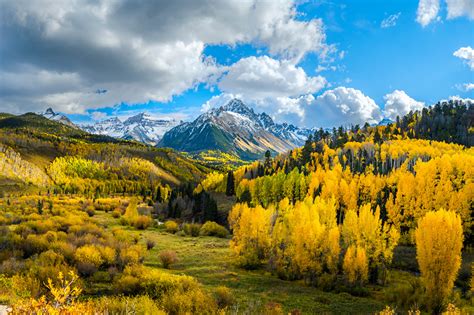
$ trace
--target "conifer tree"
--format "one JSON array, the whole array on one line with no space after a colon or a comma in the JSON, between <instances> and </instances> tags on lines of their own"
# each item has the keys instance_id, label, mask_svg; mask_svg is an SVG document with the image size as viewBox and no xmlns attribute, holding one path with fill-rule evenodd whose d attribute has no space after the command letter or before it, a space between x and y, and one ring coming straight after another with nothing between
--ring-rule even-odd
<instances>
[{"instance_id":1,"label":"conifer tree","mask_svg":"<svg viewBox=\"0 0 474 315\"><path fill-rule=\"evenodd\" d=\"M226 194L227 196L231 196L235 195L235 182L234 175L233 171L228 171L227 178Z\"/></svg>"}]
</instances>

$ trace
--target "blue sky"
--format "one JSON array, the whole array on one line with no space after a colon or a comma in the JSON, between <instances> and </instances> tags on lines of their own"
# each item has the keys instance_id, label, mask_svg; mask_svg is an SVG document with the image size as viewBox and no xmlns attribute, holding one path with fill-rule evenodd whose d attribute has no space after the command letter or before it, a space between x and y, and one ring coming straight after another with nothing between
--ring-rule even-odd
<instances>
[{"instance_id":1,"label":"blue sky","mask_svg":"<svg viewBox=\"0 0 474 315\"><path fill-rule=\"evenodd\" d=\"M301 1L294 3L283 0L279 3L251 0L224 4L218 0L210 10L197 3L195 8L187 1L177 2L173 12L175 18L163 19L153 13L169 10L159 3L152 8L134 8L127 17L120 6L108 8L112 13L104 18L79 6L71 10L70 16L76 15L79 25L71 25L71 19L41 20L42 16L54 16L61 7L48 9L40 14L26 4L1 8L20 12L38 23L26 26L18 21L0 24L4 47L0 51L0 69L4 88L0 90L0 109L7 111L37 110L47 105L67 114L76 122L87 122L112 116L126 117L144 111L160 116L189 120L197 116L205 108L221 105L232 97L239 97L258 111L266 111L277 120L312 127L375 121L453 97L474 98L474 5L468 0L452 0L449 6L442 0L435 15L423 10L426 0ZM39 52L36 56L21 50L26 46L9 40L12 34L33 34L29 42ZM90 27L97 38L89 39L72 30ZM55 64L50 61L55 54L71 57ZM73 52L73 40L83 45ZM17 85L19 81L30 83L31 87ZM108 90L100 95L93 92L98 89ZM126 19L130 25L116 26ZM103 0L101 8L110 4ZM190 19L188 28L183 22Z\"/></svg>"}]
</instances>

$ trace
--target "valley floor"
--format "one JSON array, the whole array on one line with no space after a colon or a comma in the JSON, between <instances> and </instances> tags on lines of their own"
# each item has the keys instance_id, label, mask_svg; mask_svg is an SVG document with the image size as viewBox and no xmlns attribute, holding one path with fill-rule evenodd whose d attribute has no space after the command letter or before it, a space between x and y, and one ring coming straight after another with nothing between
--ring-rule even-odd
<instances>
[{"instance_id":1,"label":"valley floor","mask_svg":"<svg viewBox=\"0 0 474 315\"><path fill-rule=\"evenodd\" d=\"M415 273L398 269L391 270L388 286L367 285L368 289L360 294L366 296L356 296L346 292L327 292L307 285L301 281L285 281L265 270L245 270L236 265L235 260L229 247L229 239L224 239L213 237L198 237L182 236L168 233L160 228L153 228L143 231L130 228L126 231L141 242L152 240L156 242L156 246L147 254L144 265L175 274L182 274L194 277L211 293L217 286L225 286L231 289L237 303L233 307L234 313L254 314L264 305L280 304L285 314L298 310L303 314L374 314L384 309L386 305L390 305L390 298L394 293L394 289L402 285L406 285L415 279ZM417 263L413 247L399 247L395 254L394 264L408 270ZM163 269L158 257L161 250L175 250L180 260L170 269ZM108 214L103 212L98 212L96 216L99 222L108 224L109 228L119 226L119 222ZM474 255L465 253L462 264L468 268L474 260ZM467 309L474 313L474 306ZM469 301L463 301L465 307Z\"/></svg>"}]
</instances>

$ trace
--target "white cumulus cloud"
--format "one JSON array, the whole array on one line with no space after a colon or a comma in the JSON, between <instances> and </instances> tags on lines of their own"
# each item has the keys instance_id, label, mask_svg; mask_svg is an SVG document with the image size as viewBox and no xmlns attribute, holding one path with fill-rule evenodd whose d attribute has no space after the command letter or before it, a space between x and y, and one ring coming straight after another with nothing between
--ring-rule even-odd
<instances>
[{"instance_id":1,"label":"white cumulus cloud","mask_svg":"<svg viewBox=\"0 0 474 315\"><path fill-rule=\"evenodd\" d=\"M373 99L363 94L363 92L354 88L339 87L327 91L316 97L313 102L302 107L305 112L303 120L303 124L308 127L330 127L342 125L373 123L380 121L382 117L380 109Z\"/></svg>"},{"instance_id":2,"label":"white cumulus cloud","mask_svg":"<svg viewBox=\"0 0 474 315\"><path fill-rule=\"evenodd\" d=\"M402 116L412 111L420 110L424 107L424 103L415 100L409 96L402 90L396 90L391 93L385 95L384 97L385 103L386 101L383 113L384 113L385 117L395 120L397 116Z\"/></svg>"},{"instance_id":3,"label":"white cumulus cloud","mask_svg":"<svg viewBox=\"0 0 474 315\"><path fill-rule=\"evenodd\" d=\"M465 83L464 85L463 83L464 90L467 91L474 90L474 83Z\"/></svg>"},{"instance_id":4,"label":"white cumulus cloud","mask_svg":"<svg viewBox=\"0 0 474 315\"><path fill-rule=\"evenodd\" d=\"M26 0L6 1L0 0L0 32L2 61L0 67L0 107L18 112L43 109L47 101L58 110L68 113L83 112L88 109L114 105L122 102L139 103L150 100L166 101L201 83L215 82L215 78L221 74L222 67L203 53L207 45L229 45L250 44L256 47L266 48L272 57L297 62L307 53L316 53L323 57L333 48L325 43L326 37L322 21L316 18L305 21L297 20L296 4L290 0L266 1L262 0L196 1L181 0L171 1L160 0L156 1L69 0L59 1L43 0L33 1ZM18 84L20 76L27 78L18 92ZM93 91L106 89L107 93L95 95ZM54 83L60 77L65 79L59 84Z\"/></svg>"},{"instance_id":5,"label":"white cumulus cloud","mask_svg":"<svg viewBox=\"0 0 474 315\"><path fill-rule=\"evenodd\" d=\"M470 19L474 19L474 1L470 0L446 0L447 5L448 15L447 14L448 19L457 18L457 17L466 16Z\"/></svg>"},{"instance_id":6,"label":"white cumulus cloud","mask_svg":"<svg viewBox=\"0 0 474 315\"><path fill-rule=\"evenodd\" d=\"M294 65L291 61L280 61L267 56L257 57L253 57L243 58L228 68L225 74L218 85L222 92L236 94L241 94L253 99L261 99L271 97L291 97L314 93L322 89L327 84L326 79L321 76L309 77L303 69Z\"/></svg>"},{"instance_id":7,"label":"white cumulus cloud","mask_svg":"<svg viewBox=\"0 0 474 315\"><path fill-rule=\"evenodd\" d=\"M440 0L419 0L419 3L417 13L417 22L421 24L424 27L431 23L434 19L440 19L438 15L440 8ZM474 1L470 0L446 0L447 14L447 18L451 19L460 17L465 16L470 19L474 19Z\"/></svg>"},{"instance_id":8,"label":"white cumulus cloud","mask_svg":"<svg viewBox=\"0 0 474 315\"><path fill-rule=\"evenodd\" d=\"M465 47L460 48L453 53L454 56L459 58L465 61L465 63L469 66L471 70L474 70L474 49L469 46Z\"/></svg>"},{"instance_id":9,"label":"white cumulus cloud","mask_svg":"<svg viewBox=\"0 0 474 315\"><path fill-rule=\"evenodd\" d=\"M439 0L420 0L419 3L417 11L417 22L419 23L424 27L431 23L438 16L439 8L440 5Z\"/></svg>"}]
</instances>

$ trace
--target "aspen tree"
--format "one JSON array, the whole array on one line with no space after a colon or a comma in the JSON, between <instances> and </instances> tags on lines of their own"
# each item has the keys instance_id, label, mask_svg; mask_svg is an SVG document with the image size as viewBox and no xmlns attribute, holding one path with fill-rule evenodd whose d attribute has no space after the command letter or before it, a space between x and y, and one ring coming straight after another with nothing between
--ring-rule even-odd
<instances>
[{"instance_id":1,"label":"aspen tree","mask_svg":"<svg viewBox=\"0 0 474 315\"><path fill-rule=\"evenodd\" d=\"M415 233L418 264L420 268L422 281L426 289L428 302L429 306L436 312L440 312L444 306L446 299L451 292L459 269L461 264L461 252L463 240L463 234L460 216L453 212L442 209L435 212L428 212L419 222Z\"/></svg>"}]
</instances>

